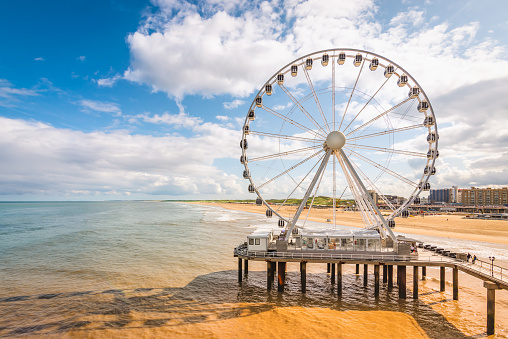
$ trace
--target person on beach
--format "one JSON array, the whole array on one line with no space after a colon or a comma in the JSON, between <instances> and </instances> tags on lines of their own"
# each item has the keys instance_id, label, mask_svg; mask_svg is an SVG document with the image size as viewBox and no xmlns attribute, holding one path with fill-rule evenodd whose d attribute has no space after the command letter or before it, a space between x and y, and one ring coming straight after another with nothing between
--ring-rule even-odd
<instances>
[{"instance_id":1,"label":"person on beach","mask_svg":"<svg viewBox=\"0 0 508 339\"><path fill-rule=\"evenodd\" d=\"M468 263L471 257L471 254L469 253L467 253L467 261Z\"/></svg>"},{"instance_id":2,"label":"person on beach","mask_svg":"<svg viewBox=\"0 0 508 339\"><path fill-rule=\"evenodd\" d=\"M477 259L476 255L474 255L472 261L473 264L475 264L475 262Z\"/></svg>"}]
</instances>

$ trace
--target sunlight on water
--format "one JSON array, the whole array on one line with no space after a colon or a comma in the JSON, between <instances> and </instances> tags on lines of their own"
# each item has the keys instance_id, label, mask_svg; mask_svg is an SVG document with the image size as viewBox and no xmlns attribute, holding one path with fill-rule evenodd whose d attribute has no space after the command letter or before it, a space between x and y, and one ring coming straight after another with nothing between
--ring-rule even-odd
<instances>
[{"instance_id":1,"label":"sunlight on water","mask_svg":"<svg viewBox=\"0 0 508 339\"><path fill-rule=\"evenodd\" d=\"M447 283L447 292L439 292L438 269L428 268L428 280L420 282L420 300L412 300L410 290L407 300L399 300L396 287L391 292L382 284L380 298L374 298L372 271L367 288L363 286L363 275L356 275L353 265L345 265L342 299L338 298L324 264L308 264L307 295L300 293L299 264L289 264L286 292L266 291L266 263L251 261L249 273L240 287L237 281L237 262L232 249L252 231L251 225L272 222L259 215L195 205L159 202L92 202L88 203L0 203L0 337L12 337L28 335L58 337L152 337L157 335L171 337L300 337L304 338L325 337L357 338L362 337L397 338L460 338L484 336L486 320L486 293L479 280L460 273L460 301L452 301L451 284ZM497 337L505 337L508 332L508 297L506 291L498 291L496 296L497 320ZM455 246L467 246L445 239L441 240ZM408 270L408 288L413 280ZM500 249L496 249L501 257L507 254ZM440 239L430 239L436 244Z\"/></svg>"}]
</instances>

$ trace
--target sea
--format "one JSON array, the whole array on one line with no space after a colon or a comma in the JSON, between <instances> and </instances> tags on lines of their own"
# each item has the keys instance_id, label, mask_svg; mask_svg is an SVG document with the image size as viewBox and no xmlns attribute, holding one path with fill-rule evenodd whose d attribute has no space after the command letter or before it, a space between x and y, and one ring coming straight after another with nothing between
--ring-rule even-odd
<instances>
[{"instance_id":1,"label":"sea","mask_svg":"<svg viewBox=\"0 0 508 339\"><path fill-rule=\"evenodd\" d=\"M308 264L307 293L301 294L298 262L288 264L287 285L284 293L266 289L266 263L250 261L248 275L238 284L237 263L232 251L257 227L278 222L258 214L229 210L214 206L162 201L110 201L102 202L0 202L0 338L34 337L53 338L271 338L275 337L308 338L486 338L486 292L482 281L460 272L459 301L452 300L451 271L447 272L446 292L439 292L439 269L427 268L427 280L419 282L419 299L412 300L412 270L408 269L408 299L399 300L397 288L390 290L382 284L379 298L374 297L374 273L370 271L367 287L363 283L363 274L356 275L354 265L345 265L343 276L343 293L340 299L324 264ZM507 268L508 246L504 245L436 237L406 235L448 249L469 252L483 258L494 255ZM492 338L508 338L508 291L496 291L496 333ZM320 227L319 223L311 223L311 227Z\"/></svg>"}]
</instances>

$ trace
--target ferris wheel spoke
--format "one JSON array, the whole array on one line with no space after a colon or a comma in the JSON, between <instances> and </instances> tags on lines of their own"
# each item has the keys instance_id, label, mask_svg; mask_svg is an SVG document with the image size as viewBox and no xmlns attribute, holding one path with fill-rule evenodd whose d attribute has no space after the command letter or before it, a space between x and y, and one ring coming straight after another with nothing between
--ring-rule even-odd
<instances>
[{"instance_id":1,"label":"ferris wheel spoke","mask_svg":"<svg viewBox=\"0 0 508 339\"><path fill-rule=\"evenodd\" d=\"M392 211L393 213L396 209L396 208L385 196L379 189L375 184L361 169L355 162L351 161L356 170L362 177L373 189L382 199Z\"/></svg>"},{"instance_id":2,"label":"ferris wheel spoke","mask_svg":"<svg viewBox=\"0 0 508 339\"><path fill-rule=\"evenodd\" d=\"M338 160L343 172L349 187L355 201L360 212L364 225L370 225L370 221L365 213L365 208L363 204L363 200L360 196L353 182L349 172L347 171L346 167L343 162L343 160L339 156L337 153L335 154Z\"/></svg>"},{"instance_id":3,"label":"ferris wheel spoke","mask_svg":"<svg viewBox=\"0 0 508 339\"><path fill-rule=\"evenodd\" d=\"M363 135L361 135L357 137L348 138L348 141L352 141L362 139L374 137L389 134L394 133L411 130L411 129L415 129L420 128L425 126L422 124L415 124L417 125L405 126L407 127L396 128L379 132Z\"/></svg>"},{"instance_id":4,"label":"ferris wheel spoke","mask_svg":"<svg viewBox=\"0 0 508 339\"><path fill-rule=\"evenodd\" d=\"M249 160L249 162L252 162L266 160L283 156L304 152L317 149L318 148L322 148L322 145L318 145L314 146L308 147L298 149L290 150L291 151L281 152L264 156L256 157Z\"/></svg>"},{"instance_id":5,"label":"ferris wheel spoke","mask_svg":"<svg viewBox=\"0 0 508 339\"><path fill-rule=\"evenodd\" d=\"M384 116L397 108L411 100L412 100L412 98L408 98L403 101L399 103L387 110L381 113L367 122L358 127L345 135L346 137L359 130L367 126L368 126L380 118Z\"/></svg>"},{"instance_id":6,"label":"ferris wheel spoke","mask_svg":"<svg viewBox=\"0 0 508 339\"><path fill-rule=\"evenodd\" d=\"M324 142L324 139L314 139L302 137L293 136L271 133L256 131L252 131L252 129L249 133L253 135L257 135L267 137L280 139L291 140L316 143L318 141Z\"/></svg>"},{"instance_id":7,"label":"ferris wheel spoke","mask_svg":"<svg viewBox=\"0 0 508 339\"><path fill-rule=\"evenodd\" d=\"M313 85L309 75L306 68L302 65L302 68L306 77L308 84L310 88L319 111L324 123L325 128L330 132L331 132L326 118L323 112L323 110L320 103Z\"/></svg>"},{"instance_id":8,"label":"ferris wheel spoke","mask_svg":"<svg viewBox=\"0 0 508 339\"><path fill-rule=\"evenodd\" d=\"M263 105L261 108L279 118L299 128L316 136L322 138L325 137L321 134L289 118L272 109L268 107ZM318 127L318 131L320 129L319 125Z\"/></svg>"},{"instance_id":9,"label":"ferris wheel spoke","mask_svg":"<svg viewBox=\"0 0 508 339\"><path fill-rule=\"evenodd\" d=\"M319 151L310 156L309 157L294 165L288 169L272 178L260 185L256 186L259 190L260 189L265 186L282 176L286 174L300 166L314 157L324 151L325 150L319 150Z\"/></svg>"},{"instance_id":10,"label":"ferris wheel spoke","mask_svg":"<svg viewBox=\"0 0 508 339\"><path fill-rule=\"evenodd\" d=\"M427 154L426 153L407 151L394 149L386 148L371 146L355 144L351 147L357 148L370 150L388 153L399 154L426 158Z\"/></svg>"},{"instance_id":11,"label":"ferris wheel spoke","mask_svg":"<svg viewBox=\"0 0 508 339\"><path fill-rule=\"evenodd\" d=\"M336 229L336 159L337 158L333 157L333 169L332 167L333 175L333 217L334 229Z\"/></svg>"},{"instance_id":12,"label":"ferris wheel spoke","mask_svg":"<svg viewBox=\"0 0 508 339\"><path fill-rule=\"evenodd\" d=\"M349 127L356 119L368 105L371 101L383 87L387 82L390 78L387 78L378 89L369 99L362 108L350 122L344 129L345 132Z\"/></svg>"},{"instance_id":13,"label":"ferris wheel spoke","mask_svg":"<svg viewBox=\"0 0 508 339\"><path fill-rule=\"evenodd\" d=\"M321 132L322 128L317 122L305 109L297 99L289 92L285 86L281 84L280 86L287 95L293 102L302 112L317 128L319 132L320 130ZM322 136L322 133L318 133L321 134Z\"/></svg>"},{"instance_id":14,"label":"ferris wheel spoke","mask_svg":"<svg viewBox=\"0 0 508 339\"><path fill-rule=\"evenodd\" d=\"M284 240L288 240L288 237L292 236L292 232L297 223L302 212L318 180L321 176L327 164L332 151L331 149L328 149L324 155L321 162L319 167L317 170L315 175L307 189L305 194L296 212L293 217L286 234Z\"/></svg>"},{"instance_id":15,"label":"ferris wheel spoke","mask_svg":"<svg viewBox=\"0 0 508 339\"><path fill-rule=\"evenodd\" d=\"M342 117L341 122L339 126L338 130L340 130L342 125L350 103L353 95L355 91L357 84L363 69L365 62L366 58L363 58L363 60L357 77L353 88L350 95L349 99Z\"/></svg>"},{"instance_id":16,"label":"ferris wheel spoke","mask_svg":"<svg viewBox=\"0 0 508 339\"><path fill-rule=\"evenodd\" d=\"M303 227L305 227L305 225L309 216L311 210L313 206L317 192L318 192L320 185L328 164L328 162L326 162L326 163L322 172L321 172L319 180L314 192L310 205L308 209L304 220Z\"/></svg>"},{"instance_id":17,"label":"ferris wheel spoke","mask_svg":"<svg viewBox=\"0 0 508 339\"><path fill-rule=\"evenodd\" d=\"M406 183L414 187L418 187L418 184L403 176L378 163L370 159L365 157L358 153L352 150L348 150L351 152L351 155L385 172Z\"/></svg>"},{"instance_id":18,"label":"ferris wheel spoke","mask_svg":"<svg viewBox=\"0 0 508 339\"><path fill-rule=\"evenodd\" d=\"M373 201L368 193L368 191L359 177L350 161L342 149L340 149L340 158L342 158L346 166L350 172L359 191L362 197L370 212L370 218L375 221L372 226L378 229L382 237L386 237L387 232L392 241L396 242L397 240L377 206Z\"/></svg>"},{"instance_id":19,"label":"ferris wheel spoke","mask_svg":"<svg viewBox=\"0 0 508 339\"><path fill-rule=\"evenodd\" d=\"M335 130L336 116L335 118L336 113L335 102L335 64L333 56L332 59L332 112L333 126L333 130Z\"/></svg>"},{"instance_id":20,"label":"ferris wheel spoke","mask_svg":"<svg viewBox=\"0 0 508 339\"><path fill-rule=\"evenodd\" d=\"M320 164L326 155L326 153L320 157L320 158L308 172L290 193L280 205L277 209L276 212L278 212L285 204L291 197L295 191L299 188L306 179L318 164Z\"/></svg>"}]
</instances>

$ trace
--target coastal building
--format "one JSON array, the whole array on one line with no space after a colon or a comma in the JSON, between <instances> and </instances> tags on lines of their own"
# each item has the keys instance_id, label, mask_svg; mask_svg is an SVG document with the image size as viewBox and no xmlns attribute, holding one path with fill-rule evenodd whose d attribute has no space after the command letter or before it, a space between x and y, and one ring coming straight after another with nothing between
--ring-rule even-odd
<instances>
[{"instance_id":1,"label":"coastal building","mask_svg":"<svg viewBox=\"0 0 508 339\"><path fill-rule=\"evenodd\" d=\"M406 199L403 197L398 196L394 195L384 195L384 198L394 205L399 205L403 204ZM379 195L376 191L372 190L367 190L370 195L373 201L376 205L383 205L386 203L382 196Z\"/></svg>"},{"instance_id":2,"label":"coastal building","mask_svg":"<svg viewBox=\"0 0 508 339\"><path fill-rule=\"evenodd\" d=\"M430 192L429 196L429 200L431 204L438 203L451 203L452 201L451 189L447 188L443 189L431 189Z\"/></svg>"},{"instance_id":3,"label":"coastal building","mask_svg":"<svg viewBox=\"0 0 508 339\"><path fill-rule=\"evenodd\" d=\"M480 188L472 187L469 189L464 189L460 190L460 200L463 205L508 205L508 187L498 188Z\"/></svg>"},{"instance_id":4,"label":"coastal building","mask_svg":"<svg viewBox=\"0 0 508 339\"><path fill-rule=\"evenodd\" d=\"M429 197L429 201L431 204L436 203L457 203L458 198L457 200L459 190L457 186L452 186L452 188L438 189L431 189L430 192Z\"/></svg>"}]
</instances>

